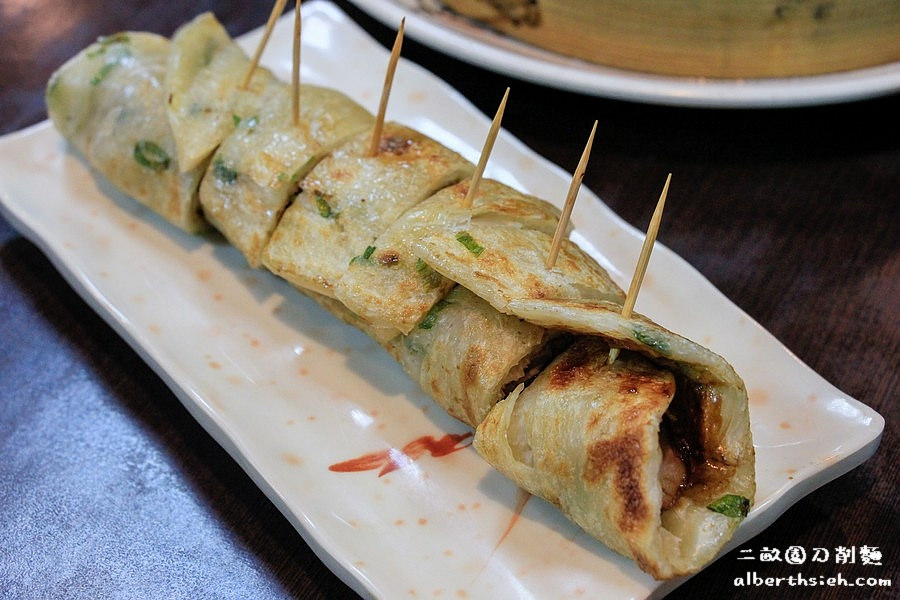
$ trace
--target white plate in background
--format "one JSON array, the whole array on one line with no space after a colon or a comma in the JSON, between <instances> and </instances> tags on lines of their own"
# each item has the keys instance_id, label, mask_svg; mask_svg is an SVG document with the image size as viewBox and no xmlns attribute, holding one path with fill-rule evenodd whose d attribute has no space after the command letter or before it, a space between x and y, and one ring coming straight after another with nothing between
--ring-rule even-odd
<instances>
[{"instance_id":1,"label":"white plate in background","mask_svg":"<svg viewBox=\"0 0 900 600\"><path fill-rule=\"evenodd\" d=\"M900 92L900 62L850 71L811 76L749 79L719 79L664 76L604 66L551 52L498 33L447 12L428 12L408 8L415 0L350 0L358 7L390 27L397 29L401 18L407 17L405 35L432 48L472 64L529 81L570 91L622 100L678 106L727 108L769 108L817 105L865 99Z\"/></svg>"},{"instance_id":2,"label":"white plate in background","mask_svg":"<svg viewBox=\"0 0 900 600\"><path fill-rule=\"evenodd\" d=\"M457 596L502 598L563 597L641 598L662 596L680 581L660 584L583 533L546 502L531 500L508 535L503 535L516 510L516 487L485 464L470 447L439 458L428 456L379 478L377 471L346 473L329 471L331 465L371 453L396 450L423 436L465 435L467 428L443 413L371 339L335 320L272 274L247 268L239 253L216 237L196 237L183 233L110 188L46 123L0 138L0 209L13 225L42 249L76 290L154 368L207 431L235 458L332 570L360 594L379 598ZM880 415L822 380L673 252L657 246L637 308L665 326L705 344L728 359L745 379L750 394L752 427L757 453L758 494L755 507L729 548L760 532L799 498L861 463L875 451L885 422ZM304 4L303 79L337 88L375 111L389 54L330 2ZM475 161L490 122L459 94L418 66L400 61L388 115L438 139ZM579 240L624 286L639 252L643 237L584 188L573 216ZM485 174L560 204L571 178L502 130ZM292 15L280 20L262 61L286 79L290 72ZM251 52L260 37L259 30L240 39Z\"/></svg>"}]
</instances>

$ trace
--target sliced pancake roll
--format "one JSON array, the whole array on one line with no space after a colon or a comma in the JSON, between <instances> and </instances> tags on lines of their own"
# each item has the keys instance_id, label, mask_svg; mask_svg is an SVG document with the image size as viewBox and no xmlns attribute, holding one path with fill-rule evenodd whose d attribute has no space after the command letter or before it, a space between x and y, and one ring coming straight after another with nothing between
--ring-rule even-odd
<instances>
[{"instance_id":1,"label":"sliced pancake roll","mask_svg":"<svg viewBox=\"0 0 900 600\"><path fill-rule=\"evenodd\" d=\"M406 212L372 243L371 250L352 262L343 276L334 286L334 295L353 311L374 325L393 328L408 334L425 316L428 312L455 284L453 280L442 276L414 254L413 249L417 240L432 230L460 230L474 220L517 228L522 231L537 230L553 235L560 211L546 201L524 194L494 180L481 180L471 209L462 208L462 202L470 188L468 179L439 192Z\"/></svg>"},{"instance_id":2,"label":"sliced pancake roll","mask_svg":"<svg viewBox=\"0 0 900 600\"><path fill-rule=\"evenodd\" d=\"M499 222L490 215L473 215L469 222L458 222L449 227L428 229L412 243L412 252L440 274L466 287L485 299L499 311L509 313L509 303L513 300L551 298L593 299L623 302L625 297L622 291L593 259L567 238L562 240L558 257L554 266L548 269L545 264L553 239L552 232L524 228L515 222Z\"/></svg>"},{"instance_id":3,"label":"sliced pancake roll","mask_svg":"<svg viewBox=\"0 0 900 600\"><path fill-rule=\"evenodd\" d=\"M241 89L240 84L251 63L244 51L234 42L220 22L210 13L203 13L179 28L173 36L166 70L165 87L168 92L167 103L167 115L175 137L179 165L184 170L192 169L206 161L219 145L236 127L241 120L256 113L261 100L269 94L268 87L282 85L271 72L263 68L256 69L246 89Z\"/></svg>"},{"instance_id":4,"label":"sliced pancake roll","mask_svg":"<svg viewBox=\"0 0 900 600\"><path fill-rule=\"evenodd\" d=\"M207 219L237 248L242 252L251 266L260 266L263 250L297 187L297 182L334 147L349 137L371 126L372 116L344 94L331 89L310 85L301 87L302 104L300 124L292 125L292 100L289 86L279 85L270 88L255 113L240 116L236 129L222 141L210 162L200 188L200 201Z\"/></svg>"},{"instance_id":5,"label":"sliced pancake roll","mask_svg":"<svg viewBox=\"0 0 900 600\"><path fill-rule=\"evenodd\" d=\"M451 415L474 428L483 420L491 408L522 381L530 381L561 349L565 337L512 316L499 313L485 301L461 286L455 286L408 335L395 337L386 347L410 375L435 401Z\"/></svg>"},{"instance_id":6,"label":"sliced pancake roll","mask_svg":"<svg viewBox=\"0 0 900 600\"><path fill-rule=\"evenodd\" d=\"M182 229L192 232L203 230L207 226L200 214L197 190L203 171L202 167L185 170L178 165L176 145L165 113L166 95L163 84L170 44L165 38L145 32L125 32L100 39L68 61L51 76L46 93L48 113L55 126L72 145L81 152L91 166L104 176L112 185Z\"/></svg>"},{"instance_id":7,"label":"sliced pancake roll","mask_svg":"<svg viewBox=\"0 0 900 600\"><path fill-rule=\"evenodd\" d=\"M379 139L372 115L342 92L313 85L300 86L299 106L291 88L262 67L249 72L251 61L215 18L207 12L177 30L172 42L154 34L127 32L100 39L59 68L47 86L46 101L53 124L109 183L189 232L212 225L256 267L263 265L340 319L373 337L444 410L475 429L474 446L486 461L525 490L552 503L588 533L660 579L694 573L715 557L751 508L755 492L755 469L746 388L724 358L640 315L622 317L625 294L589 254L565 237L554 263L550 253L561 214L551 203L479 175L489 153L485 152L477 169L455 152L403 124L386 123L376 152L369 139ZM573 181L580 182L587 151ZM610 364L610 347L622 350Z\"/></svg>"},{"instance_id":8,"label":"sliced pancake roll","mask_svg":"<svg viewBox=\"0 0 900 600\"><path fill-rule=\"evenodd\" d=\"M496 405L476 430L475 448L492 465L524 489L555 504L580 527L616 551L635 560L642 569L660 579L693 573L714 558L746 515L755 495L755 470L746 389L725 359L643 318L623 319L614 303L539 300L509 303L515 313L539 324L583 335L525 389L518 389ZM626 349L612 365L607 363L609 342Z\"/></svg>"},{"instance_id":9,"label":"sliced pancake roll","mask_svg":"<svg viewBox=\"0 0 900 600\"><path fill-rule=\"evenodd\" d=\"M469 175L474 167L459 155L417 131L395 123L388 123L384 127L378 152L373 156L368 155L371 132L366 130L335 149L312 169L300 183L300 192L283 215L264 252L263 263L271 271L298 286L324 295L333 296L332 288L347 270L355 257L362 256L378 237L406 211L441 189Z\"/></svg>"}]
</instances>

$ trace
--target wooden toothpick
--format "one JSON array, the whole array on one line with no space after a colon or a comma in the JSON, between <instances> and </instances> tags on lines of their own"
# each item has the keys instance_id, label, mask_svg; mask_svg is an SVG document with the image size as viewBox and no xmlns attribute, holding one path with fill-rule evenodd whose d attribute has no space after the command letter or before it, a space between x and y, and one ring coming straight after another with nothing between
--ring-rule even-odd
<instances>
[{"instance_id":1,"label":"wooden toothpick","mask_svg":"<svg viewBox=\"0 0 900 600\"><path fill-rule=\"evenodd\" d=\"M565 235L577 195L586 170L586 166L590 153L597 126L597 121L595 121L587 142L569 187L566 199L551 245L546 264L546 268L549 269L553 267L557 259L562 240Z\"/></svg>"},{"instance_id":2,"label":"wooden toothpick","mask_svg":"<svg viewBox=\"0 0 900 600\"><path fill-rule=\"evenodd\" d=\"M273 29L276 21L283 11L287 0L277 0L271 12L262 38L250 65L239 88L246 91L253 74L258 66L261 56Z\"/></svg>"},{"instance_id":3,"label":"wooden toothpick","mask_svg":"<svg viewBox=\"0 0 900 600\"><path fill-rule=\"evenodd\" d=\"M296 0L295 7L295 13L293 37L292 72L292 122L295 127L300 124L300 53L301 31L301 0Z\"/></svg>"},{"instance_id":4,"label":"wooden toothpick","mask_svg":"<svg viewBox=\"0 0 900 600\"><path fill-rule=\"evenodd\" d=\"M656 239L671 178L671 173L669 173L649 225L636 267L621 314L626 319L630 318L636 302L637 296L645 274L653 246ZM619 348L611 348L609 353L608 364L612 364L616 359L619 353Z\"/></svg>"},{"instance_id":5,"label":"wooden toothpick","mask_svg":"<svg viewBox=\"0 0 900 600\"><path fill-rule=\"evenodd\" d=\"M384 123L387 104L389 97L396 68L400 54L405 26L405 17L402 17L400 24L394 43L390 57L386 74L378 112L375 122L368 150L368 156L375 156L378 151Z\"/></svg>"},{"instance_id":6,"label":"wooden toothpick","mask_svg":"<svg viewBox=\"0 0 900 600\"><path fill-rule=\"evenodd\" d=\"M496 138L499 131L502 118L505 108L510 88L507 87L501 102L488 133L480 158L470 183L469 188L462 205L465 208L471 208L475 195Z\"/></svg>"}]
</instances>

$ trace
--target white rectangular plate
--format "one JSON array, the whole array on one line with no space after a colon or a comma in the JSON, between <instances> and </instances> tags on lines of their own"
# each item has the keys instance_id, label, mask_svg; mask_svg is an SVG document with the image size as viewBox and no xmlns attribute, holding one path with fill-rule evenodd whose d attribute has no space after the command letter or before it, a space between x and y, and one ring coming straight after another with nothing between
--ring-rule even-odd
<instances>
[{"instance_id":1,"label":"white rectangular plate","mask_svg":"<svg viewBox=\"0 0 900 600\"><path fill-rule=\"evenodd\" d=\"M45 252L77 291L153 366L197 419L254 479L329 566L361 595L389 598L468 592L469 597L513 598L590 596L607 598L658 597L680 582L659 583L584 534L548 504L532 499L506 536L518 499L515 487L483 462L470 447L436 459L428 454L391 473L330 471L328 466L371 453L399 450L420 437L467 433L465 427L443 413L371 339L336 321L272 274L247 268L242 257L218 237L194 237L175 229L111 188L45 123L0 139L0 204L7 219ZM656 248L637 309L663 325L708 346L728 359L747 382L757 455L758 493L755 507L730 547L754 536L803 495L861 463L876 450L884 422L880 415L825 382L666 247ZM374 112L380 93L388 53L329 2L304 5L303 80L338 88ZM388 114L476 160L490 121L453 90L416 65L400 61ZM575 208L576 240L601 261L619 283L626 285L643 238L586 189ZM557 203L568 189L569 176L502 131L494 149L487 175ZM290 74L291 16L278 22L263 61L285 79ZM251 52L261 35L259 30L240 39Z\"/></svg>"}]
</instances>

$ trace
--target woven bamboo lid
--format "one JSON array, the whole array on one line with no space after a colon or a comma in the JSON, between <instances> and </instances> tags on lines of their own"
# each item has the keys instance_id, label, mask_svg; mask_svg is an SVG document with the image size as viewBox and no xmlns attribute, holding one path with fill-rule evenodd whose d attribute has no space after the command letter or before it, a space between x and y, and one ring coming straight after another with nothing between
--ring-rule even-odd
<instances>
[{"instance_id":1,"label":"woven bamboo lid","mask_svg":"<svg viewBox=\"0 0 900 600\"><path fill-rule=\"evenodd\" d=\"M900 60L900 2L892 0L442 0L445 7L514 38L560 54L622 69L666 75L717 78L755 78L811 75L852 70Z\"/></svg>"}]
</instances>

